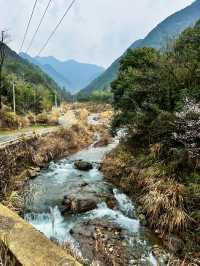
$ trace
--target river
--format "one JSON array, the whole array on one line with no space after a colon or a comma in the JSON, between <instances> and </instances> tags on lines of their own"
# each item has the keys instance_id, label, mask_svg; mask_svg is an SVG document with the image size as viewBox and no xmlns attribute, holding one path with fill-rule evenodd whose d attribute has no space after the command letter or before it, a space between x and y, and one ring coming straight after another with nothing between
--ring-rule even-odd
<instances>
[{"instance_id":1,"label":"river","mask_svg":"<svg viewBox=\"0 0 200 266\"><path fill-rule=\"evenodd\" d=\"M129 262L123 265L158 265L156 259L152 254L152 246L156 243L153 236L148 229L141 225L135 213L135 206L133 201L126 195L112 185L107 183L104 179L102 174L99 168L99 164L107 153L116 147L119 139L115 138L112 143L105 147L97 148L92 145L85 149L67 158L55 162L51 162L48 168L41 171L40 175L35 179L30 181L27 185L24 192L25 196L26 209L24 218L37 229L51 239L57 240L61 243L67 243L72 248L77 257L84 257L79 241L72 235L73 228L82 222L98 219L115 224L122 229L125 235L124 238L132 255L137 250L138 256L137 263L130 257ZM74 195L74 197L98 197L98 203L96 208L85 213L62 215L60 211L63 199L65 195ZM74 161L82 159L93 164L93 168L88 172L77 170L74 165ZM106 194L115 200L115 204L114 208L109 208L102 196ZM79 184L88 184L84 188Z\"/></svg>"}]
</instances>

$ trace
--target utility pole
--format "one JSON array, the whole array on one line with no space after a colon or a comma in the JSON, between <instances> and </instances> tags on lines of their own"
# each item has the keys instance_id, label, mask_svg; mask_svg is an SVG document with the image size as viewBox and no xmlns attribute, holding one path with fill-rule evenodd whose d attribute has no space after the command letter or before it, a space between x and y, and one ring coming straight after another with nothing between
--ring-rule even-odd
<instances>
[{"instance_id":1,"label":"utility pole","mask_svg":"<svg viewBox=\"0 0 200 266\"><path fill-rule=\"evenodd\" d=\"M15 90L15 83L13 80L13 111L15 115L16 113L16 103Z\"/></svg>"},{"instance_id":2,"label":"utility pole","mask_svg":"<svg viewBox=\"0 0 200 266\"><path fill-rule=\"evenodd\" d=\"M57 108L58 107L57 98L57 94L55 92L55 107Z\"/></svg>"},{"instance_id":3,"label":"utility pole","mask_svg":"<svg viewBox=\"0 0 200 266\"><path fill-rule=\"evenodd\" d=\"M2 71L5 58L5 46L4 42L5 38L5 31L1 31L0 47L0 110L2 107L2 92L3 86L2 75Z\"/></svg>"}]
</instances>

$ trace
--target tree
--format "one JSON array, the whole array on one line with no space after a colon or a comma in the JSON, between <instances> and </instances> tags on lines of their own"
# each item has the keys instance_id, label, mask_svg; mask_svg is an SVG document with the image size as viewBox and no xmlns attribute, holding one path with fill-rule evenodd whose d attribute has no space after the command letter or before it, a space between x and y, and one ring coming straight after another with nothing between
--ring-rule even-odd
<instances>
[{"instance_id":1,"label":"tree","mask_svg":"<svg viewBox=\"0 0 200 266\"><path fill-rule=\"evenodd\" d=\"M90 97L90 100L94 102L103 103L111 103L112 101L113 94L111 92L104 90L95 90L97 91L93 91Z\"/></svg>"},{"instance_id":2,"label":"tree","mask_svg":"<svg viewBox=\"0 0 200 266\"><path fill-rule=\"evenodd\" d=\"M6 42L8 38L8 35L6 35L6 32L2 30L1 32L0 43L0 110L2 107L2 98L3 82L3 78L2 74L3 68L5 62L6 54Z\"/></svg>"},{"instance_id":3,"label":"tree","mask_svg":"<svg viewBox=\"0 0 200 266\"><path fill-rule=\"evenodd\" d=\"M195 103L199 103L200 99L200 21L193 28L189 28L179 36L170 49L163 52L150 48L141 48L133 50L129 50L125 57L121 61L118 78L112 84L112 91L114 95L114 106L116 113L113 123L113 129L124 127L128 128L129 135L132 139L132 143L145 147L156 142L161 142L165 145L171 145L174 140L173 136L175 132L178 134L180 130L180 111L184 110L186 100Z\"/></svg>"}]
</instances>

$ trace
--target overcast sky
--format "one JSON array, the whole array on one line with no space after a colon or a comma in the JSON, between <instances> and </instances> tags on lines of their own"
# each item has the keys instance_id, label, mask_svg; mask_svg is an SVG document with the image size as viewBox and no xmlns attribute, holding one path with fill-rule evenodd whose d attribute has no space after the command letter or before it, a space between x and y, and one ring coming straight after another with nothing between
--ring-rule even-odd
<instances>
[{"instance_id":1,"label":"overcast sky","mask_svg":"<svg viewBox=\"0 0 200 266\"><path fill-rule=\"evenodd\" d=\"M43 53L42 56L46 56L51 55L63 60L74 59L79 61L97 64L106 67L109 65L118 57L137 39L142 38L160 22L168 16L177 11L192 3L195 0L77 0L76 3ZM0 29L6 28L10 32L12 39L10 46L17 51L22 40L26 25L32 9L35 0L0 0ZM54 26L58 21L72 0L52 0L52 4L30 52L31 55L35 56L42 46L48 37ZM26 49L43 12L49 0L38 0L38 4L36 9L24 47Z\"/></svg>"}]
</instances>

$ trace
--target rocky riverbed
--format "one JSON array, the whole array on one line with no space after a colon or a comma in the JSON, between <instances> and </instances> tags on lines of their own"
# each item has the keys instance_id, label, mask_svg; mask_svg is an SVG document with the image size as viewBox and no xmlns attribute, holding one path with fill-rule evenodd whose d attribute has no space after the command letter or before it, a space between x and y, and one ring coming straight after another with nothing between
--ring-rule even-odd
<instances>
[{"instance_id":1,"label":"rocky riverbed","mask_svg":"<svg viewBox=\"0 0 200 266\"><path fill-rule=\"evenodd\" d=\"M25 219L46 235L49 238L59 242L63 245L69 246L73 254L88 265L146 265L167 265L168 255L165 253L161 255L160 248L155 237L139 220L136 214L134 203L123 193L112 185L105 181L103 176L99 169L102 158L118 144L118 139L114 139L109 145L99 147L96 143L70 157L50 164L48 169L42 170L38 177L30 181L24 191L26 204Z\"/></svg>"}]
</instances>

